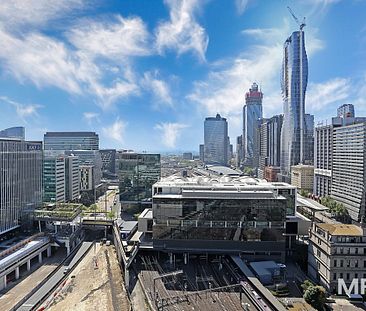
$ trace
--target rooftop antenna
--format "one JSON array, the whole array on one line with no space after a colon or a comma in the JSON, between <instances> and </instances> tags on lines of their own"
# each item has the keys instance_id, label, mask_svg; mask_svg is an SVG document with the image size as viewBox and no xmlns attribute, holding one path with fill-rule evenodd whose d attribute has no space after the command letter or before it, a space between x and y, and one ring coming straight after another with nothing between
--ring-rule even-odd
<instances>
[{"instance_id":1,"label":"rooftop antenna","mask_svg":"<svg viewBox=\"0 0 366 311\"><path fill-rule=\"evenodd\" d=\"M306 22L306 18L304 17L302 22L300 22L292 10L288 5L287 7L290 13L294 19L297 24L299 25L300 29L301 32L306 25L305 20Z\"/></svg>"}]
</instances>

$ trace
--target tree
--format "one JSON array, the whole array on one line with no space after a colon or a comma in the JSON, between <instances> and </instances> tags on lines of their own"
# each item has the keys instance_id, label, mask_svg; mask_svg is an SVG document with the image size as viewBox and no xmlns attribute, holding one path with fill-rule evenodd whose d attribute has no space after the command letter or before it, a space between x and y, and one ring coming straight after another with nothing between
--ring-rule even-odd
<instances>
[{"instance_id":1,"label":"tree","mask_svg":"<svg viewBox=\"0 0 366 311\"><path fill-rule=\"evenodd\" d=\"M301 286L303 290L304 293L309 287L314 286L314 284L309 280L305 280Z\"/></svg>"},{"instance_id":2,"label":"tree","mask_svg":"<svg viewBox=\"0 0 366 311\"><path fill-rule=\"evenodd\" d=\"M324 308L326 300L326 294L325 289L321 286L309 286L306 290L303 297L304 297L305 301L308 303L317 310L322 311L324 310Z\"/></svg>"}]
</instances>

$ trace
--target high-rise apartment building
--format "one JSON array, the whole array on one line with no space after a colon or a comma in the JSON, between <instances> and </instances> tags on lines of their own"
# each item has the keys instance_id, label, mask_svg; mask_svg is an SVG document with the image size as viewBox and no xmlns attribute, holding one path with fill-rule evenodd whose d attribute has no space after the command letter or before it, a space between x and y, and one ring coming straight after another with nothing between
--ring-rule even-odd
<instances>
[{"instance_id":1,"label":"high-rise apartment building","mask_svg":"<svg viewBox=\"0 0 366 311\"><path fill-rule=\"evenodd\" d=\"M355 113L354 106L353 104L344 104L339 107L338 106L337 113L337 117L345 118L346 117L355 117Z\"/></svg>"},{"instance_id":2,"label":"high-rise apartment building","mask_svg":"<svg viewBox=\"0 0 366 311\"><path fill-rule=\"evenodd\" d=\"M337 201L343 203L347 209L350 216L354 221L360 221L364 220L365 214L365 206L366 194L365 190L366 180L366 122L337 127L333 129L332 169L331 193L331 197Z\"/></svg>"},{"instance_id":3,"label":"high-rise apartment building","mask_svg":"<svg viewBox=\"0 0 366 311\"><path fill-rule=\"evenodd\" d=\"M206 117L204 124L204 160L205 164L213 164L228 165L228 124L226 118L222 118L218 113L215 117Z\"/></svg>"},{"instance_id":4,"label":"high-rise apartment building","mask_svg":"<svg viewBox=\"0 0 366 311\"><path fill-rule=\"evenodd\" d=\"M263 115L262 109L262 105L263 93L259 89L257 84L254 82L249 90L246 94L245 99L246 102L243 108L243 127L244 161L245 166L256 167L257 165L259 146L256 145L256 138L258 127L258 121L262 119Z\"/></svg>"},{"instance_id":5,"label":"high-rise apartment building","mask_svg":"<svg viewBox=\"0 0 366 311\"><path fill-rule=\"evenodd\" d=\"M25 140L25 128L23 127L12 127L0 131L0 138L13 138L21 140Z\"/></svg>"},{"instance_id":6,"label":"high-rise apartment building","mask_svg":"<svg viewBox=\"0 0 366 311\"><path fill-rule=\"evenodd\" d=\"M17 139L6 139L0 139L0 234L4 233L13 229L26 222L31 212L36 208L40 207L42 203L42 142L37 142L25 141Z\"/></svg>"},{"instance_id":7,"label":"high-rise apartment building","mask_svg":"<svg viewBox=\"0 0 366 311\"><path fill-rule=\"evenodd\" d=\"M313 191L316 196L322 197L329 196L331 189L332 165L332 158L333 136L333 125L323 125L315 128L315 132L314 159L314 187Z\"/></svg>"},{"instance_id":8,"label":"high-rise apartment building","mask_svg":"<svg viewBox=\"0 0 366 311\"><path fill-rule=\"evenodd\" d=\"M302 30L293 32L291 36L286 40L284 46L283 61L281 79L281 84L284 112L284 116L281 137L281 170L283 175L289 176L291 167L300 163L305 163L306 157L306 153L305 149L307 144L305 142L306 123L305 110L305 95L308 78L308 62L305 47L304 32Z\"/></svg>"},{"instance_id":9,"label":"high-rise apartment building","mask_svg":"<svg viewBox=\"0 0 366 311\"><path fill-rule=\"evenodd\" d=\"M47 132L44 136L44 150L55 150L59 151L70 150L99 150L99 136L94 132Z\"/></svg>"}]
</instances>

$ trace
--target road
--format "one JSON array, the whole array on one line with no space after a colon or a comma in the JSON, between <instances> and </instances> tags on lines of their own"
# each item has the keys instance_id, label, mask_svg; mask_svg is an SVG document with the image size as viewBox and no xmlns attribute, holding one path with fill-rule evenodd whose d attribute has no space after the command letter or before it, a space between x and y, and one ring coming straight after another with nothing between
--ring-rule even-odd
<instances>
[{"instance_id":1,"label":"road","mask_svg":"<svg viewBox=\"0 0 366 311\"><path fill-rule=\"evenodd\" d=\"M55 287L65 276L64 271L66 267L70 267L72 269L75 265L78 260L82 257L91 246L93 242L83 242L80 248L72 259L65 261L61 268L56 271L45 283L41 288L37 291L20 307L16 310L23 311L27 311L32 310L32 308L38 304L40 300L47 296L51 289Z\"/></svg>"}]
</instances>

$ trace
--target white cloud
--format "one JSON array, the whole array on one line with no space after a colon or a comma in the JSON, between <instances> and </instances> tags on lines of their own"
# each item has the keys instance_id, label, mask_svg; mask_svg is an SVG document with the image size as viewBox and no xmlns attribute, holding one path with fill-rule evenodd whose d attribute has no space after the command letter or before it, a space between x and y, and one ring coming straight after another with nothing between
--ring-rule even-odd
<instances>
[{"instance_id":1,"label":"white cloud","mask_svg":"<svg viewBox=\"0 0 366 311\"><path fill-rule=\"evenodd\" d=\"M83 114L83 118L89 123L87 124L91 124L95 119L96 122L100 122L99 115L99 113L93 112L85 112Z\"/></svg>"},{"instance_id":2,"label":"white cloud","mask_svg":"<svg viewBox=\"0 0 366 311\"><path fill-rule=\"evenodd\" d=\"M127 125L127 123L126 123L118 118L117 118L115 122L108 127L104 127L103 126L102 131L105 137L116 141L120 143L123 143L124 141L125 129Z\"/></svg>"},{"instance_id":3,"label":"white cloud","mask_svg":"<svg viewBox=\"0 0 366 311\"><path fill-rule=\"evenodd\" d=\"M351 83L349 79L341 78L335 78L330 80L323 83L310 83L308 89L306 97L306 107L309 111L313 113L319 111L332 104L349 98L351 86Z\"/></svg>"},{"instance_id":4,"label":"white cloud","mask_svg":"<svg viewBox=\"0 0 366 311\"><path fill-rule=\"evenodd\" d=\"M238 14L241 15L243 14L248 4L249 0L235 0L235 4Z\"/></svg>"},{"instance_id":5,"label":"white cloud","mask_svg":"<svg viewBox=\"0 0 366 311\"><path fill-rule=\"evenodd\" d=\"M177 51L178 55L191 51L195 52L201 60L205 60L205 54L208 44L208 37L204 28L200 25L197 22L194 15L202 2L197 0L165 0L166 4L169 6L170 12L170 21L161 22L156 31L156 45L159 53L163 53L164 49L173 49Z\"/></svg>"},{"instance_id":6,"label":"white cloud","mask_svg":"<svg viewBox=\"0 0 366 311\"><path fill-rule=\"evenodd\" d=\"M0 2L0 21L7 25L8 29L13 29L19 26L37 26L46 24L49 20L58 18L77 9L81 8L85 5L83 0L8 0L10 1L5 0Z\"/></svg>"},{"instance_id":7,"label":"white cloud","mask_svg":"<svg viewBox=\"0 0 366 311\"><path fill-rule=\"evenodd\" d=\"M242 54L237 56L236 58L220 60L211 66L212 69L204 80L194 82L194 88L187 98L196 103L203 109L203 113L213 115L220 113L229 119L230 133L237 134L241 133L241 124L237 122L230 122L231 119L242 115L242 109L245 102L245 94L253 82L257 82L260 86L264 94L263 105L264 116L270 116L276 113L281 113L283 104L281 96L280 81L280 74L282 62L283 50L283 43L291 33L288 19L286 19L282 28L258 29L245 29L242 34L252 37L259 44L253 44ZM306 46L307 52L310 58L317 51L323 48L324 44L321 40L316 38L316 29L310 29L307 34L308 42Z\"/></svg>"},{"instance_id":8,"label":"white cloud","mask_svg":"<svg viewBox=\"0 0 366 311\"><path fill-rule=\"evenodd\" d=\"M5 96L0 96L0 100L13 106L14 107L19 118L25 122L27 118L31 117L38 116L38 109L43 107L41 105L35 104L22 104L18 102L12 100Z\"/></svg>"},{"instance_id":9,"label":"white cloud","mask_svg":"<svg viewBox=\"0 0 366 311\"><path fill-rule=\"evenodd\" d=\"M153 93L159 103L163 104L166 106L173 106L173 102L169 86L165 81L158 78L158 72L156 71L154 72L145 72L142 81L142 86Z\"/></svg>"},{"instance_id":10,"label":"white cloud","mask_svg":"<svg viewBox=\"0 0 366 311\"><path fill-rule=\"evenodd\" d=\"M136 17L130 18L124 18L118 14L111 19L103 21L95 21L87 19L75 26L67 35L68 38L71 43L80 50L93 56L102 56L113 60L118 63L122 61L122 58L129 56L137 56L148 55L150 52L147 45L148 41L148 32L144 23L141 18Z\"/></svg>"},{"instance_id":11,"label":"white cloud","mask_svg":"<svg viewBox=\"0 0 366 311\"><path fill-rule=\"evenodd\" d=\"M188 125L180 123L166 123L162 123L156 124L154 128L157 130L161 131L162 135L162 144L169 148L174 148L179 137L183 129L188 127Z\"/></svg>"}]
</instances>

